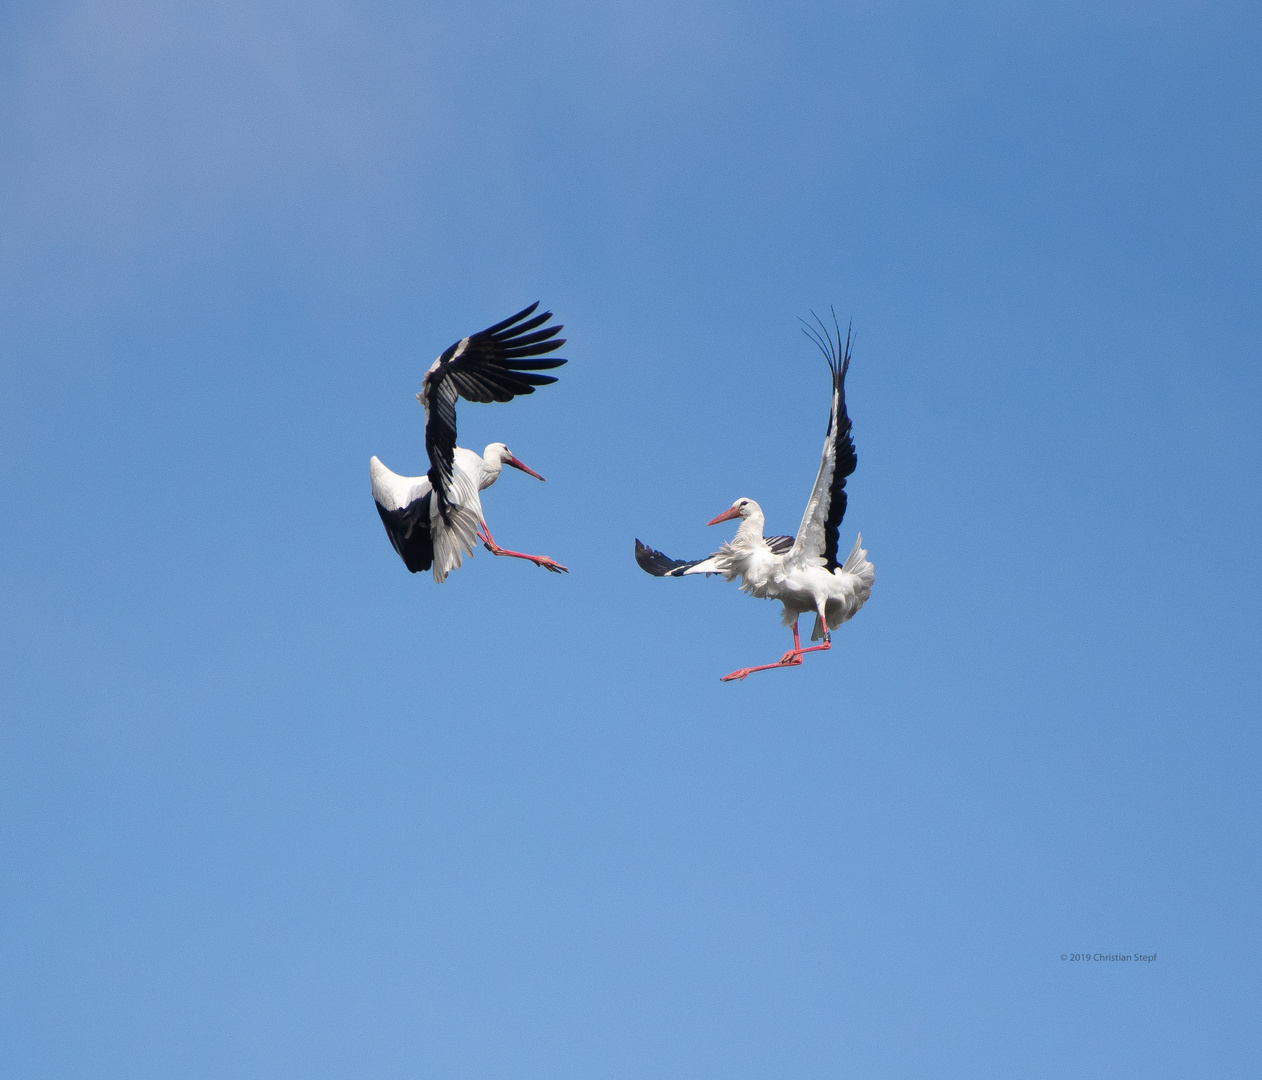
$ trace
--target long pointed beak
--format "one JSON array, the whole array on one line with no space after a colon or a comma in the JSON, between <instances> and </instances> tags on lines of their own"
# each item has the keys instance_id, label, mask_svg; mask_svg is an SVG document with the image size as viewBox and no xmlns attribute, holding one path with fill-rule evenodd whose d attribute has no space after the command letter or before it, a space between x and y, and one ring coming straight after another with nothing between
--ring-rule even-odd
<instances>
[{"instance_id":1,"label":"long pointed beak","mask_svg":"<svg viewBox=\"0 0 1262 1080\"><path fill-rule=\"evenodd\" d=\"M542 481L546 479L514 457L510 457L506 459L505 463L522 471Z\"/></svg>"},{"instance_id":2,"label":"long pointed beak","mask_svg":"<svg viewBox=\"0 0 1262 1080\"><path fill-rule=\"evenodd\" d=\"M740 513L739 509L732 507L719 515L707 523L707 526L711 526L733 518L739 517Z\"/></svg>"}]
</instances>

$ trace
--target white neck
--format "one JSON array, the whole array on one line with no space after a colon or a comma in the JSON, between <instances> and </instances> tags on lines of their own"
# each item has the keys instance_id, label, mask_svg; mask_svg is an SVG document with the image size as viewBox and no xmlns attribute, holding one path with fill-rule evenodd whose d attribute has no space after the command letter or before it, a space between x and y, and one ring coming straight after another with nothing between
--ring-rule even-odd
<instances>
[{"instance_id":1,"label":"white neck","mask_svg":"<svg viewBox=\"0 0 1262 1080\"><path fill-rule=\"evenodd\" d=\"M732 542L734 546L749 547L763 540L763 530L765 518L761 511L754 511L743 519Z\"/></svg>"},{"instance_id":2,"label":"white neck","mask_svg":"<svg viewBox=\"0 0 1262 1080\"><path fill-rule=\"evenodd\" d=\"M482 458L482 466L480 470L479 485L479 490L484 490L496 482L502 470L502 464L498 451L493 451L488 448Z\"/></svg>"}]
</instances>

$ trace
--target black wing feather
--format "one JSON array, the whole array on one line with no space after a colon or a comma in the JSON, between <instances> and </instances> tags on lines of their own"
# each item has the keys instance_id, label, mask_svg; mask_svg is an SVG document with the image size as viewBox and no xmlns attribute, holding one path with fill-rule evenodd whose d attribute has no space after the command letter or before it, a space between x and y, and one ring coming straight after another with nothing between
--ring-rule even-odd
<instances>
[{"instance_id":1,"label":"black wing feather","mask_svg":"<svg viewBox=\"0 0 1262 1080\"><path fill-rule=\"evenodd\" d=\"M635 543L635 560L641 568L654 576L682 576L686 570L714 557L714 553L703 559L688 561L674 559L644 544L636 538ZM775 555L785 555L793 546L795 538L791 536L773 536L765 539Z\"/></svg>"},{"instance_id":2,"label":"black wing feather","mask_svg":"<svg viewBox=\"0 0 1262 1080\"><path fill-rule=\"evenodd\" d=\"M826 570L832 571L841 565L838 556L839 529L847 507L846 480L857 468L857 456L852 437L852 426L846 407L844 382L851 358L852 335L849 326L843 348L834 312L835 342L817 315L816 320L822 331L822 335L808 325L807 330L827 360L832 374L834 395L837 399L837 430L833 432L833 414L831 410L826 438L834 437L834 465L829 492L829 507L824 526L825 547L824 554Z\"/></svg>"},{"instance_id":3,"label":"black wing feather","mask_svg":"<svg viewBox=\"0 0 1262 1080\"><path fill-rule=\"evenodd\" d=\"M848 330L843 362L839 372L834 366L834 387L839 396L838 427L835 439L835 460L830 495L829 511L825 523L825 567L830 572L841 565L838 548L840 526L847 508L848 497L845 488L847 478L854 473L857 466L857 455L852 436L852 425L846 408L844 382L850 359L850 334Z\"/></svg>"},{"instance_id":4,"label":"black wing feather","mask_svg":"<svg viewBox=\"0 0 1262 1080\"><path fill-rule=\"evenodd\" d=\"M416 573L430 569L433 562L433 548L430 521L431 493L426 493L423 497L400 509L388 510L374 501L393 547L403 560L409 571Z\"/></svg>"},{"instance_id":5,"label":"black wing feather","mask_svg":"<svg viewBox=\"0 0 1262 1080\"><path fill-rule=\"evenodd\" d=\"M420 397L427 410L425 441L431 464L428 474L443 520L448 521L448 492L451 484L456 438L455 402L458 397L481 403L510 401L513 397L533 393L536 387L556 382L556 377L534 373L555 368L568 362L562 358L532 359L550 354L565 344L565 339L557 337L562 325L543 326L552 316L550 310L531 317L538 306L538 301L513 316L449 346L426 374Z\"/></svg>"},{"instance_id":6,"label":"black wing feather","mask_svg":"<svg viewBox=\"0 0 1262 1080\"><path fill-rule=\"evenodd\" d=\"M688 561L674 559L644 544L637 538L635 542L635 559L639 566L648 573L654 576L680 576L682 572L706 560L703 559Z\"/></svg>"}]
</instances>

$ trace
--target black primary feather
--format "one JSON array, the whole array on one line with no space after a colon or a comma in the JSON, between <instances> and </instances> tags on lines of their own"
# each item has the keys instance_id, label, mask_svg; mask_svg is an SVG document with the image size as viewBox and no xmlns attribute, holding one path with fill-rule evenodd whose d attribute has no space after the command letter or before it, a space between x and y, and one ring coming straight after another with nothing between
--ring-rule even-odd
<instances>
[{"instance_id":1,"label":"black primary feather","mask_svg":"<svg viewBox=\"0 0 1262 1080\"><path fill-rule=\"evenodd\" d=\"M699 560L686 561L673 559L661 552L649 547L636 538L635 543L635 559L639 566L648 573L654 576L678 576L683 571L703 561Z\"/></svg>"},{"instance_id":2,"label":"black primary feather","mask_svg":"<svg viewBox=\"0 0 1262 1080\"><path fill-rule=\"evenodd\" d=\"M455 403L459 397L476 402L508 401L516 396L534 393L535 387L555 382L557 377L535 373L565 365L566 359L545 356L565 344L565 339L556 337L562 325L544 326L552 316L551 311L531 316L538 306L537 301L515 315L449 346L426 374L419 397L427 410L425 441L431 464L428 474L443 521L448 521L449 498L456 441Z\"/></svg>"},{"instance_id":3,"label":"black primary feather","mask_svg":"<svg viewBox=\"0 0 1262 1080\"><path fill-rule=\"evenodd\" d=\"M820 331L805 323L804 330L825 356L832 374L835 408L831 412L826 437L834 437L834 464L830 488L829 510L824 525L825 547L824 555L826 570L832 571L841 565L838 556L839 529L847 507L846 480L857 468L857 456L852 437L852 425L846 408L844 383L851 357L852 335L849 325L843 348L835 312L833 311L835 342L825 324L812 312ZM833 431L834 412L837 419L837 431Z\"/></svg>"}]
</instances>

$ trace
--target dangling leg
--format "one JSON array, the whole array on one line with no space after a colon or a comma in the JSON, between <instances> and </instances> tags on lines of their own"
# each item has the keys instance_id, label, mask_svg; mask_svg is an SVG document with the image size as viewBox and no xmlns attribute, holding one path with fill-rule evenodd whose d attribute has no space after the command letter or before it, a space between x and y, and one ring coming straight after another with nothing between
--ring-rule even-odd
<instances>
[{"instance_id":1,"label":"dangling leg","mask_svg":"<svg viewBox=\"0 0 1262 1080\"><path fill-rule=\"evenodd\" d=\"M796 618L793 625L794 648L784 654L778 663L740 669L722 677L721 681L742 680L754 672L802 665L802 655L807 652L826 650L830 649L830 638L825 621L824 625L824 637L822 645L803 648L800 644L797 622Z\"/></svg>"},{"instance_id":2,"label":"dangling leg","mask_svg":"<svg viewBox=\"0 0 1262 1080\"><path fill-rule=\"evenodd\" d=\"M803 652L814 651L828 651L831 647L831 638L826 615L826 600L819 600L817 597L817 613L822 631L822 644L803 650Z\"/></svg>"},{"instance_id":3,"label":"dangling leg","mask_svg":"<svg viewBox=\"0 0 1262 1080\"><path fill-rule=\"evenodd\" d=\"M781 657L780 665L801 664L801 659L802 649L800 642L798 628L798 619L795 618L792 628L794 643L794 648Z\"/></svg>"},{"instance_id":4,"label":"dangling leg","mask_svg":"<svg viewBox=\"0 0 1262 1080\"><path fill-rule=\"evenodd\" d=\"M483 521L479 526L478 536L486 548L495 555L520 558L533 562L537 565L555 573L568 573L568 569L549 557L526 554L501 548L493 539L486 525Z\"/></svg>"},{"instance_id":5,"label":"dangling leg","mask_svg":"<svg viewBox=\"0 0 1262 1080\"><path fill-rule=\"evenodd\" d=\"M802 650L800 644L797 621L795 618L792 628L794 640L794 648L784 654L778 663L740 669L720 678L722 681L743 680L747 675L757 671L800 665L802 663L801 656Z\"/></svg>"}]
</instances>

